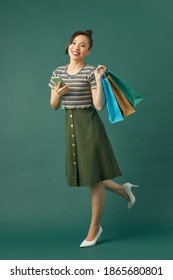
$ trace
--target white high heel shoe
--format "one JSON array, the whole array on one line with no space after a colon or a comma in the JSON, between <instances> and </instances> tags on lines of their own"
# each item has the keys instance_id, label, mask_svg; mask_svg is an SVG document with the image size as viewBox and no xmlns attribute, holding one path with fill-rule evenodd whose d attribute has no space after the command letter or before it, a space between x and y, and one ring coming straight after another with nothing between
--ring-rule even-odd
<instances>
[{"instance_id":1,"label":"white high heel shoe","mask_svg":"<svg viewBox=\"0 0 173 280\"><path fill-rule=\"evenodd\" d=\"M134 195L133 194L131 189L133 188L131 187L139 187L138 185L134 185L130 183L125 183L123 186L124 189L128 195L130 199L130 201L128 203L128 209L130 209L134 204L136 200Z\"/></svg>"},{"instance_id":2,"label":"white high heel shoe","mask_svg":"<svg viewBox=\"0 0 173 280\"><path fill-rule=\"evenodd\" d=\"M80 244L80 248L88 247L95 246L98 240L101 240L101 235L103 231L102 227L100 226L99 230L94 240L90 241L85 240Z\"/></svg>"}]
</instances>

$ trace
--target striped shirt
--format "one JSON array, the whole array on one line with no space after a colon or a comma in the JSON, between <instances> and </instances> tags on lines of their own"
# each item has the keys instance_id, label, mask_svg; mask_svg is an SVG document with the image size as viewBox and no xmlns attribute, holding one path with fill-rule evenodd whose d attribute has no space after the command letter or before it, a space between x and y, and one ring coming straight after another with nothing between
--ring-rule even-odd
<instances>
[{"instance_id":1,"label":"striped shirt","mask_svg":"<svg viewBox=\"0 0 173 280\"><path fill-rule=\"evenodd\" d=\"M88 64L85 64L85 65L77 74L73 75L69 75L67 72L67 66L61 66L56 69L51 76L56 77L61 77L65 84L69 85L69 91L61 97L61 104L62 108L70 109L77 108L84 108L88 107L93 106L92 92L91 91L92 89L96 89L96 82L95 78L94 71L96 67L93 66ZM54 82L50 79L49 86L50 88L54 88L55 86Z\"/></svg>"}]
</instances>

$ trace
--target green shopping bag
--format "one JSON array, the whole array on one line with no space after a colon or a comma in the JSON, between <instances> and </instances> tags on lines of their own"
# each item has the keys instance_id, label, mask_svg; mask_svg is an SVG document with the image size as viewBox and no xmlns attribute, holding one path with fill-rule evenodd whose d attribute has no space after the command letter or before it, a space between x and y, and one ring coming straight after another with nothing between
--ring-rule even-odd
<instances>
[{"instance_id":1,"label":"green shopping bag","mask_svg":"<svg viewBox=\"0 0 173 280\"><path fill-rule=\"evenodd\" d=\"M106 69L106 74L111 77L111 78L117 86L128 100L133 107L135 107L138 103L142 101L143 99L137 92L121 79L116 75L112 73L109 69Z\"/></svg>"}]
</instances>

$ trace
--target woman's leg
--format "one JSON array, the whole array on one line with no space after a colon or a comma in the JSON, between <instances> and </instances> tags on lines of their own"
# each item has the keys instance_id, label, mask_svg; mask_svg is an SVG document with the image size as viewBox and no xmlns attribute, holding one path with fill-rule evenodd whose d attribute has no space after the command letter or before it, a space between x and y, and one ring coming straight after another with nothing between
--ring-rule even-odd
<instances>
[{"instance_id":1,"label":"woman's leg","mask_svg":"<svg viewBox=\"0 0 173 280\"><path fill-rule=\"evenodd\" d=\"M115 193L121 196L127 200L129 201L129 197L123 187L123 186L116 183L111 180L106 180L104 181L99 183L91 187L90 186L91 196L91 201L92 217L90 226L87 237L86 238L87 241L91 241L94 240L99 230L100 222L104 208L105 202L105 189Z\"/></svg>"},{"instance_id":2,"label":"woman's leg","mask_svg":"<svg viewBox=\"0 0 173 280\"><path fill-rule=\"evenodd\" d=\"M91 187L90 186L91 196L91 201L92 217L90 226L87 237L86 238L87 241L91 241L94 240L99 230L100 222L104 208L105 202L105 188L103 184L103 182L99 182L99 183Z\"/></svg>"},{"instance_id":3,"label":"woman's leg","mask_svg":"<svg viewBox=\"0 0 173 280\"><path fill-rule=\"evenodd\" d=\"M104 181L103 182L103 183L105 187L105 189L115 193L121 196L127 200L129 201L129 197L125 190L124 190L123 186L118 184L111 180L106 180Z\"/></svg>"}]
</instances>

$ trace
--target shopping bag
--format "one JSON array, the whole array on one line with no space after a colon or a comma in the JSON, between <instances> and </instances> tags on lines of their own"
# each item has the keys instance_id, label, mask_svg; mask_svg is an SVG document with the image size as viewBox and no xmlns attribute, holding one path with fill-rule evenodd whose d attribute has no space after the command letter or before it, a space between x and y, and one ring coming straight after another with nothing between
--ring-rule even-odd
<instances>
[{"instance_id":1,"label":"shopping bag","mask_svg":"<svg viewBox=\"0 0 173 280\"><path fill-rule=\"evenodd\" d=\"M110 85L106 77L103 76L102 78L102 82L104 93L105 93L106 105L108 113L108 116L110 123L114 123L125 120L122 114L121 110L117 102L116 98Z\"/></svg>"},{"instance_id":2,"label":"shopping bag","mask_svg":"<svg viewBox=\"0 0 173 280\"><path fill-rule=\"evenodd\" d=\"M139 102L140 102L144 99L132 88L125 82L116 75L112 73L109 69L106 69L106 73L113 81L125 96L134 108Z\"/></svg>"},{"instance_id":3,"label":"shopping bag","mask_svg":"<svg viewBox=\"0 0 173 280\"><path fill-rule=\"evenodd\" d=\"M118 88L109 75L108 74L107 78L110 84L117 101L119 106L121 109L123 113L123 116L126 117L130 115L135 112L135 110L124 95L119 88Z\"/></svg>"}]
</instances>

